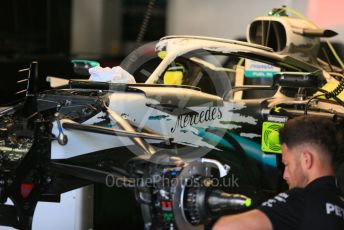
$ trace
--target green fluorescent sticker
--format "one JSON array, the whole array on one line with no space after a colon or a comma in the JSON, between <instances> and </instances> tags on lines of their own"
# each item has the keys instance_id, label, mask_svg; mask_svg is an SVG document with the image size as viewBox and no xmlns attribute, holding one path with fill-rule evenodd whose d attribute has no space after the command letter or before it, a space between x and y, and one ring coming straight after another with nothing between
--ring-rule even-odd
<instances>
[{"instance_id":1,"label":"green fluorescent sticker","mask_svg":"<svg viewBox=\"0 0 344 230\"><path fill-rule=\"evenodd\" d=\"M245 206L248 207L250 207L252 203L252 200L249 198L247 198L245 202Z\"/></svg>"},{"instance_id":2,"label":"green fluorescent sticker","mask_svg":"<svg viewBox=\"0 0 344 230\"><path fill-rule=\"evenodd\" d=\"M271 122L268 121L263 123L262 132L262 143L261 145L262 151L266 152L275 153L281 153L281 145L279 141L279 129L284 126L284 123L272 122Z\"/></svg>"}]
</instances>

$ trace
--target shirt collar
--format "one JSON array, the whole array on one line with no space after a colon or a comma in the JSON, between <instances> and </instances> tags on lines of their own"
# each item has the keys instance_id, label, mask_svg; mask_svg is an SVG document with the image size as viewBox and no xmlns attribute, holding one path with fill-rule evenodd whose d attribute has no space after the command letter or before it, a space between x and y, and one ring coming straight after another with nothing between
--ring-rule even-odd
<instances>
[{"instance_id":1,"label":"shirt collar","mask_svg":"<svg viewBox=\"0 0 344 230\"><path fill-rule=\"evenodd\" d=\"M336 178L333 176L322 176L324 177L320 177L310 182L306 187L307 188L312 188L320 186L328 185L338 187L337 185Z\"/></svg>"}]
</instances>

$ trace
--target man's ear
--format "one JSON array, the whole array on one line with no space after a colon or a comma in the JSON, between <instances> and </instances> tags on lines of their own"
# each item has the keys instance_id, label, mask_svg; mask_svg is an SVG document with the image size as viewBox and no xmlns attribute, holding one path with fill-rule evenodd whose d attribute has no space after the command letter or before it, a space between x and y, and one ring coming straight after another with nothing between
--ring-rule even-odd
<instances>
[{"instance_id":1,"label":"man's ear","mask_svg":"<svg viewBox=\"0 0 344 230\"><path fill-rule=\"evenodd\" d=\"M314 162L314 157L313 153L307 150L306 150L302 152L302 163L305 169L309 169L313 166Z\"/></svg>"}]
</instances>

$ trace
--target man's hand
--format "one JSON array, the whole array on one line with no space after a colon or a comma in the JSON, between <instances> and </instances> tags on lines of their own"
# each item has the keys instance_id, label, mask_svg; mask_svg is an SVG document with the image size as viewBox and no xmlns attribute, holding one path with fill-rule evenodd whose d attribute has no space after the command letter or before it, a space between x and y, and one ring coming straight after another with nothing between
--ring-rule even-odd
<instances>
[{"instance_id":1,"label":"man's hand","mask_svg":"<svg viewBox=\"0 0 344 230\"><path fill-rule=\"evenodd\" d=\"M235 215L225 216L219 219L215 224L213 228L213 230L265 230L272 230L272 225L269 219L264 213L259 210L256 209L251 211L240 214Z\"/></svg>"}]
</instances>

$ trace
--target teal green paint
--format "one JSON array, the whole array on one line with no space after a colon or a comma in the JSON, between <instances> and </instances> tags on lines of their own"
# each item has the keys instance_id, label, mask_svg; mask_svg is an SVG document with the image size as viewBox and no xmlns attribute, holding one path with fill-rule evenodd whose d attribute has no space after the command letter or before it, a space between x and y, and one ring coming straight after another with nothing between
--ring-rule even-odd
<instances>
[{"instance_id":1,"label":"teal green paint","mask_svg":"<svg viewBox=\"0 0 344 230\"><path fill-rule=\"evenodd\" d=\"M268 165L272 167L277 167L276 156L276 155L265 154L265 153L261 151L261 145L258 144L248 139L229 132L227 134L229 135L237 141L241 146L246 154L251 158L263 164ZM235 150L233 145L226 140L221 136L208 132L203 128L196 128L199 132L194 134L197 135L201 137L210 144L217 146L226 148L230 150Z\"/></svg>"},{"instance_id":2,"label":"teal green paint","mask_svg":"<svg viewBox=\"0 0 344 230\"><path fill-rule=\"evenodd\" d=\"M221 137L215 134L208 132L203 128L197 128L198 132L198 134L195 134L205 139L208 143L213 145L216 146L220 146L224 147L228 149L234 150L234 148L228 141Z\"/></svg>"},{"instance_id":3,"label":"teal green paint","mask_svg":"<svg viewBox=\"0 0 344 230\"><path fill-rule=\"evenodd\" d=\"M164 115L159 115L157 116L149 116L149 118L147 119L152 120L161 120L166 118L170 116Z\"/></svg>"},{"instance_id":4,"label":"teal green paint","mask_svg":"<svg viewBox=\"0 0 344 230\"><path fill-rule=\"evenodd\" d=\"M276 74L279 72L275 71L256 71L246 70L245 73L245 77L249 77L250 78L254 77L271 78Z\"/></svg>"},{"instance_id":5,"label":"teal green paint","mask_svg":"<svg viewBox=\"0 0 344 230\"><path fill-rule=\"evenodd\" d=\"M276 156L277 155L269 154L265 154L265 153L261 151L261 145L258 144L248 139L237 135L232 133L229 133L235 140L239 142L241 146L247 155L256 160L265 164L273 167L277 167Z\"/></svg>"},{"instance_id":6,"label":"teal green paint","mask_svg":"<svg viewBox=\"0 0 344 230\"><path fill-rule=\"evenodd\" d=\"M93 67L100 66L100 63L96 61L88 60L78 59L74 59L70 61L73 63L81 63L88 64Z\"/></svg>"}]
</instances>

